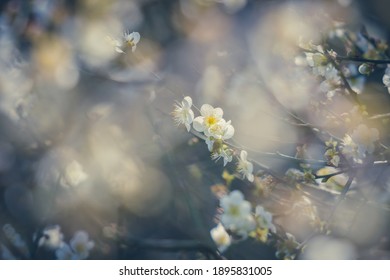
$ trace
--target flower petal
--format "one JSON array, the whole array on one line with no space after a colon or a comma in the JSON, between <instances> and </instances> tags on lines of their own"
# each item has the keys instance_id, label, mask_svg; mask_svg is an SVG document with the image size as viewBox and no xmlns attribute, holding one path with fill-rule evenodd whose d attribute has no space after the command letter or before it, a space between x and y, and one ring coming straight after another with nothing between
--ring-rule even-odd
<instances>
[{"instance_id":1,"label":"flower petal","mask_svg":"<svg viewBox=\"0 0 390 280\"><path fill-rule=\"evenodd\" d=\"M205 131L204 130L204 117L200 116L196 117L193 121L193 127L196 131L201 132Z\"/></svg>"}]
</instances>

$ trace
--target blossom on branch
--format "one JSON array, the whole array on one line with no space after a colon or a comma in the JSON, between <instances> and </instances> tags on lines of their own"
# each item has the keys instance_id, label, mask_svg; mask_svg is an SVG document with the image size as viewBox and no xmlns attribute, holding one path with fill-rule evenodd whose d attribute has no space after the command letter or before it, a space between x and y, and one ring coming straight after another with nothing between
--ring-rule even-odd
<instances>
[{"instance_id":1,"label":"blossom on branch","mask_svg":"<svg viewBox=\"0 0 390 280\"><path fill-rule=\"evenodd\" d=\"M239 163L238 161L237 168L238 172L242 174L244 178L246 178L251 182L255 181L254 180L253 169L253 164L247 160L247 152L244 150L242 150L240 154Z\"/></svg>"},{"instance_id":2,"label":"blossom on branch","mask_svg":"<svg viewBox=\"0 0 390 280\"><path fill-rule=\"evenodd\" d=\"M174 120L177 125L184 124L188 132L189 132L191 128L190 124L191 125L194 119L194 114L191 108L192 106L192 101L191 97L187 96L186 96L180 104L174 104L175 108L173 112L172 113Z\"/></svg>"}]
</instances>

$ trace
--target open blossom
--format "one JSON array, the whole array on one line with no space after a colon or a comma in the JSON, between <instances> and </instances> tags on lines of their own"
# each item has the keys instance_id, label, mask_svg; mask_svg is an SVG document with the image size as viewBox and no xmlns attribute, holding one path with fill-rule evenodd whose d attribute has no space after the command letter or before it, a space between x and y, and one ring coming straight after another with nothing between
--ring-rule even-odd
<instances>
[{"instance_id":1,"label":"open blossom","mask_svg":"<svg viewBox=\"0 0 390 280\"><path fill-rule=\"evenodd\" d=\"M231 121L226 122L223 118L216 123L208 127L204 130L204 134L208 137L212 137L215 139L220 139L225 140L229 139L233 137L235 131L233 126L231 125Z\"/></svg>"},{"instance_id":2,"label":"open blossom","mask_svg":"<svg viewBox=\"0 0 390 280\"><path fill-rule=\"evenodd\" d=\"M183 124L185 125L188 132L189 132L191 128L190 124L191 125L194 119L194 114L191 108L192 106L192 101L191 97L187 96L186 96L181 103L182 104L175 104L175 108L173 112L172 113L174 120L177 125Z\"/></svg>"},{"instance_id":3,"label":"open blossom","mask_svg":"<svg viewBox=\"0 0 390 280\"><path fill-rule=\"evenodd\" d=\"M239 163L238 161L237 169L243 176L243 177L248 179L251 183L252 182L254 181L253 168L253 164L247 160L247 152L244 150L242 150L240 154Z\"/></svg>"},{"instance_id":4,"label":"open blossom","mask_svg":"<svg viewBox=\"0 0 390 280\"><path fill-rule=\"evenodd\" d=\"M71 247L76 256L77 259L85 259L89 256L89 252L94 246L94 242L89 240L89 237L87 232L83 231L78 231L78 233L77 231L72 239L71 238L70 245Z\"/></svg>"},{"instance_id":5,"label":"open blossom","mask_svg":"<svg viewBox=\"0 0 390 280\"><path fill-rule=\"evenodd\" d=\"M113 39L109 37L108 38L109 41L113 46L116 52L121 53L125 53L126 48L131 48L133 53L136 49L136 47L139 42L141 37L139 33L138 32L134 32L130 33L126 32L121 39Z\"/></svg>"},{"instance_id":6,"label":"open blossom","mask_svg":"<svg viewBox=\"0 0 390 280\"><path fill-rule=\"evenodd\" d=\"M247 236L249 232L255 229L255 222L251 214L251 206L250 202L245 200L243 195L240 191L236 190L227 195L221 198L220 204L224 211L221 217L221 222L225 227L233 232L245 237Z\"/></svg>"},{"instance_id":7,"label":"open blossom","mask_svg":"<svg viewBox=\"0 0 390 280\"><path fill-rule=\"evenodd\" d=\"M55 226L50 226L45 228L42 233L42 236L39 241L39 246L43 246L47 247L51 249L56 249L61 247L63 243L63 234L61 233L61 229L59 225L53 225Z\"/></svg>"},{"instance_id":8,"label":"open blossom","mask_svg":"<svg viewBox=\"0 0 390 280\"><path fill-rule=\"evenodd\" d=\"M272 232L276 233L276 228L272 221L272 214L264 209L262 206L258 205L255 209L255 217L256 221L261 228L268 229Z\"/></svg>"},{"instance_id":9,"label":"open blossom","mask_svg":"<svg viewBox=\"0 0 390 280\"><path fill-rule=\"evenodd\" d=\"M220 222L217 226L212 229L211 228L210 234L213 240L218 247L218 250L221 252L225 251L230 245L231 243L231 238L229 234L227 233L225 229L221 223Z\"/></svg>"},{"instance_id":10,"label":"open blossom","mask_svg":"<svg viewBox=\"0 0 390 280\"><path fill-rule=\"evenodd\" d=\"M224 164L222 165L226 166L227 163L232 161L233 157L233 151L224 145L223 146L220 150L216 151L213 152L211 158L212 156L212 159L217 161L221 158L223 158Z\"/></svg>"},{"instance_id":11,"label":"open blossom","mask_svg":"<svg viewBox=\"0 0 390 280\"><path fill-rule=\"evenodd\" d=\"M223 114L223 110L220 108L215 108L212 106L208 104L203 104L200 110L201 116L196 117L193 122L193 126L195 130L199 132L203 132L213 126L220 122L222 119Z\"/></svg>"}]
</instances>

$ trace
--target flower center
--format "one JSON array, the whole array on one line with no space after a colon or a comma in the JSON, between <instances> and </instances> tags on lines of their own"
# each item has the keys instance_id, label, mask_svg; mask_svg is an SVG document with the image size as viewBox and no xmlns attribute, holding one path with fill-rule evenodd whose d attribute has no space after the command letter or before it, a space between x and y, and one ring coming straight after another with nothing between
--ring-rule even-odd
<instances>
[{"instance_id":1,"label":"flower center","mask_svg":"<svg viewBox=\"0 0 390 280\"><path fill-rule=\"evenodd\" d=\"M239 216L240 212L239 207L236 205L232 205L229 209L229 214L232 216Z\"/></svg>"},{"instance_id":2,"label":"flower center","mask_svg":"<svg viewBox=\"0 0 390 280\"><path fill-rule=\"evenodd\" d=\"M209 116L205 118L205 122L207 127L211 127L213 125L217 123L217 119L213 116Z\"/></svg>"}]
</instances>

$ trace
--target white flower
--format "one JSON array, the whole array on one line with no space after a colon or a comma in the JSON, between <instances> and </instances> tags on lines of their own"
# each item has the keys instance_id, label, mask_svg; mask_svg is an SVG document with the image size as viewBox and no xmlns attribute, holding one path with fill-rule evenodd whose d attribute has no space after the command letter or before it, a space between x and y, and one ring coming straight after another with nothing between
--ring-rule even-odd
<instances>
[{"instance_id":1,"label":"white flower","mask_svg":"<svg viewBox=\"0 0 390 280\"><path fill-rule=\"evenodd\" d=\"M364 158L366 153L370 154L374 152L375 146L375 142L379 140L379 131L375 128L369 128L365 125L364 124L360 124L353 132L351 135L351 139L352 138L354 143L356 143L357 147L358 155L362 158Z\"/></svg>"},{"instance_id":2,"label":"white flower","mask_svg":"<svg viewBox=\"0 0 390 280\"><path fill-rule=\"evenodd\" d=\"M229 139L233 137L235 131L233 126L231 125L231 121L226 122L223 118L216 123L208 127L204 130L204 134L208 137L212 137L215 139L220 139L225 140Z\"/></svg>"},{"instance_id":3,"label":"white flower","mask_svg":"<svg viewBox=\"0 0 390 280\"><path fill-rule=\"evenodd\" d=\"M255 222L251 214L251 205L249 201L244 200L243 194L240 191L236 190L227 195L221 198L220 204L224 212L221 217L221 221L224 226L228 229L244 237L246 237L249 232L255 229Z\"/></svg>"},{"instance_id":4,"label":"white flower","mask_svg":"<svg viewBox=\"0 0 390 280\"><path fill-rule=\"evenodd\" d=\"M111 37L107 36L107 40L114 48L116 52L121 53L125 53L125 49L129 47L131 47L133 53L136 49L137 44L140 40L140 34L137 32L127 33L126 31L121 39L112 39Z\"/></svg>"},{"instance_id":5,"label":"white flower","mask_svg":"<svg viewBox=\"0 0 390 280\"><path fill-rule=\"evenodd\" d=\"M232 161L233 157L233 151L230 149L226 147L222 147L219 152L213 152L211 158L212 156L212 159L217 161L221 158L223 158L224 164L222 165L226 166L227 163Z\"/></svg>"},{"instance_id":6,"label":"white flower","mask_svg":"<svg viewBox=\"0 0 390 280\"><path fill-rule=\"evenodd\" d=\"M69 164L67 165L64 171L64 175L62 179L62 184L65 186L70 186L75 187L79 185L85 181L88 177L88 176L83 170L83 168L80 163L75 160L74 160Z\"/></svg>"},{"instance_id":7,"label":"white flower","mask_svg":"<svg viewBox=\"0 0 390 280\"><path fill-rule=\"evenodd\" d=\"M244 178L246 178L251 182L255 181L254 180L253 169L253 164L247 160L247 153L245 150L241 150L239 161L237 167L238 172L242 174Z\"/></svg>"},{"instance_id":8,"label":"white flower","mask_svg":"<svg viewBox=\"0 0 390 280\"><path fill-rule=\"evenodd\" d=\"M227 233L225 229L221 223L220 222L217 226L212 229L211 228L210 234L213 240L216 244L218 246L218 250L221 252L225 251L230 245L231 243L231 238L229 234Z\"/></svg>"},{"instance_id":9,"label":"white flower","mask_svg":"<svg viewBox=\"0 0 390 280\"><path fill-rule=\"evenodd\" d=\"M133 32L131 33L125 33L124 36L124 43L127 47L131 47L133 53L136 49L136 47L138 43L140 40L140 34L137 32Z\"/></svg>"},{"instance_id":10,"label":"white flower","mask_svg":"<svg viewBox=\"0 0 390 280\"><path fill-rule=\"evenodd\" d=\"M223 114L223 110L220 108L215 108L208 104L203 104L200 110L201 116L196 117L193 122L193 126L195 130L199 132L203 132L219 122L222 118Z\"/></svg>"},{"instance_id":11,"label":"white flower","mask_svg":"<svg viewBox=\"0 0 390 280\"><path fill-rule=\"evenodd\" d=\"M264 209L262 206L258 205L255 209L255 218L258 224L261 228L268 229L272 232L276 233L276 228L272 221L272 214Z\"/></svg>"},{"instance_id":12,"label":"white flower","mask_svg":"<svg viewBox=\"0 0 390 280\"><path fill-rule=\"evenodd\" d=\"M190 131L191 127L192 126L190 126L194 119L194 114L191 108L192 106L192 101L191 97L187 96L186 96L181 103L182 104L175 104L175 108L173 112L172 113L174 120L177 125L184 124L186 127L188 132Z\"/></svg>"},{"instance_id":13,"label":"white flower","mask_svg":"<svg viewBox=\"0 0 390 280\"><path fill-rule=\"evenodd\" d=\"M51 249L56 249L62 246L63 242L63 235L61 232L60 226L58 225L54 225L56 226L52 226L46 227L43 231L42 236L39 241L39 246L43 246L47 247Z\"/></svg>"},{"instance_id":14,"label":"white flower","mask_svg":"<svg viewBox=\"0 0 390 280\"><path fill-rule=\"evenodd\" d=\"M83 231L77 231L73 237L70 242L70 246L73 251L78 259L85 259L89 256L89 252L94 246L94 242L89 240L89 237L87 232Z\"/></svg>"}]
</instances>

